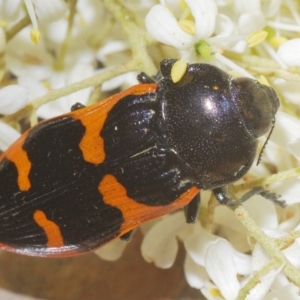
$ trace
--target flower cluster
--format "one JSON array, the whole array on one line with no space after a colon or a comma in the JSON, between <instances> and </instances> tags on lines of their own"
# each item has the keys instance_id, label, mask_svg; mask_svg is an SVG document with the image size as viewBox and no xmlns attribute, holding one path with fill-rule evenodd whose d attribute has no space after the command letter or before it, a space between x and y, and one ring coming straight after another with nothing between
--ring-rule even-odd
<instances>
[{"instance_id":1,"label":"flower cluster","mask_svg":"<svg viewBox=\"0 0 300 300\"><path fill-rule=\"evenodd\" d=\"M182 211L141 226L144 236L141 251L145 260L161 268L168 268L172 266L176 257L179 243L183 244L186 251L184 270L189 285L200 290L207 299L299 299L300 287L300 183L299 179L300 143L300 45L300 6L297 0L181 0L142 1L86 0L69 1L57 0L0 0L0 113L3 117L0 121L0 150L5 151L10 144L20 136L21 129L18 121L29 115L31 125L36 124L38 118L44 119L68 112L74 103L91 104L113 91L123 89L136 83L136 72L142 70L154 76L159 60L168 57L176 57L188 63L196 62L213 64L235 76L246 76L267 82L277 91L281 101L281 107L276 116L275 129L263 153L261 163L252 167L243 180L229 190L239 195L252 187L261 185L282 196L288 206L284 209L256 195L241 207L232 210L224 206L217 206L208 191L202 192L202 202L199 220L196 224L186 225ZM121 256L126 244L117 240L95 252L101 257L108 260L115 260ZM262 138L260 148L264 142Z\"/></svg>"}]
</instances>

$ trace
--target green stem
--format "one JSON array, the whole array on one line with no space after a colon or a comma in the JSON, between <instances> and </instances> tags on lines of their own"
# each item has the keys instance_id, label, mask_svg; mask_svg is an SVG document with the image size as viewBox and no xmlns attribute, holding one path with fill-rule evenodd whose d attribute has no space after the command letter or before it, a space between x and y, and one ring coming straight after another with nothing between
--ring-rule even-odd
<instances>
[{"instance_id":1,"label":"green stem","mask_svg":"<svg viewBox=\"0 0 300 300\"><path fill-rule=\"evenodd\" d=\"M292 169L282 172L263 178L256 180L254 180L249 182L236 185L233 185L230 187L232 192L236 193L254 188L254 187L258 187L260 186L265 188L268 189L270 184L280 181L298 177L300 174L300 167Z\"/></svg>"},{"instance_id":2,"label":"green stem","mask_svg":"<svg viewBox=\"0 0 300 300\"><path fill-rule=\"evenodd\" d=\"M300 272L288 261L280 250L277 244L277 241L264 233L255 223L251 218L248 213L243 206L239 206L234 209L235 214L239 221L244 225L248 232L251 237L256 241L261 244L265 251L274 259L284 265L283 270L286 275L290 281L294 283L296 286L300 287Z\"/></svg>"},{"instance_id":3,"label":"green stem","mask_svg":"<svg viewBox=\"0 0 300 300\"><path fill-rule=\"evenodd\" d=\"M72 30L74 22L74 19L76 11L76 6L77 0L71 0L70 3L70 11L68 21L68 27L65 38L62 44L56 61L53 66L55 70L59 71L64 70L64 61L71 41L72 35Z\"/></svg>"},{"instance_id":4,"label":"green stem","mask_svg":"<svg viewBox=\"0 0 300 300\"><path fill-rule=\"evenodd\" d=\"M28 15L28 14L17 23L6 31L6 41L8 42L10 40L18 33L24 28L29 25L31 21Z\"/></svg>"},{"instance_id":5,"label":"green stem","mask_svg":"<svg viewBox=\"0 0 300 300\"><path fill-rule=\"evenodd\" d=\"M256 285L260 283L262 277L266 276L270 271L280 266L281 264L280 260L274 259L273 259L255 274L246 284L239 292L237 299L238 300L244 300L249 293Z\"/></svg>"}]
</instances>

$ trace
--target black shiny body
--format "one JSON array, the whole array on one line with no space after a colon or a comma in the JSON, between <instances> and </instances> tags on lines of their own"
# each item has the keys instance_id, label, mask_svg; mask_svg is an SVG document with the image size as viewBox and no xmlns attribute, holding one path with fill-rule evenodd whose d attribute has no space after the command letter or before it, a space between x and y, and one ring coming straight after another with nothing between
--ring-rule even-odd
<instances>
[{"instance_id":1,"label":"black shiny body","mask_svg":"<svg viewBox=\"0 0 300 300\"><path fill-rule=\"evenodd\" d=\"M29 132L22 146L32 164L30 174L31 189L21 192L17 184L18 171L13 163L4 157L0 163L0 242L30 255L51 255L51 251L56 252L72 249L83 252L95 249L115 237L126 234L120 229L125 221L122 208L106 204L98 188L99 184L107 174L113 175L122 186L126 188L126 195L138 204L143 204L150 207L159 206L167 206L176 202L179 197L193 187L201 189L213 189L222 187L241 178L249 169L253 162L256 152L258 136L267 132L270 128L279 104L275 91L250 79L233 80L229 75L217 68L206 64L195 64L189 65L186 73L178 83L173 83L169 73L176 60L164 60L161 65L162 78L157 84L157 91L148 93L145 85L141 85L141 89L146 91L138 95L129 95L119 100L107 114L104 125L99 134L104 140L104 144L105 160L100 164L95 164L85 161L79 144L86 131L85 126L71 114L49 120L38 125ZM32 218L33 212L41 209L48 218L59 226L66 248L49 250L46 245L47 239L42 229L36 225ZM255 120L260 103L265 103L261 111L264 116L262 123ZM84 113L82 118L86 117L85 108L75 107ZM132 221L138 226L140 222L138 218ZM259 101L251 101L259 95ZM198 206L194 201L193 205L197 210ZM247 113L243 108L248 106ZM196 221L191 216L190 221Z\"/></svg>"}]
</instances>

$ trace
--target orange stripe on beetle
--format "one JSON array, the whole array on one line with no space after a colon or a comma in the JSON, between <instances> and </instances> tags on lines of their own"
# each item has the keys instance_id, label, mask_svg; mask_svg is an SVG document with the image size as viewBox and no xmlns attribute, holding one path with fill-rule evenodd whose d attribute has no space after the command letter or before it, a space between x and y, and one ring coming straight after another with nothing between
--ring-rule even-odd
<instances>
[{"instance_id":1,"label":"orange stripe on beetle","mask_svg":"<svg viewBox=\"0 0 300 300\"><path fill-rule=\"evenodd\" d=\"M110 205L116 207L122 211L124 222L121 227L121 235L127 232L141 224L147 221L157 217L181 208L187 204L199 193L199 189L197 187L193 187L183 194L172 203L168 205L164 206L150 206L136 202L135 200L127 196L127 192L125 187L120 183L117 180L113 175L109 174L104 176L98 187L98 189L102 195L104 200L105 204Z\"/></svg>"},{"instance_id":2,"label":"orange stripe on beetle","mask_svg":"<svg viewBox=\"0 0 300 300\"><path fill-rule=\"evenodd\" d=\"M48 240L47 245L47 247L63 247L64 245L63 238L62 236L58 225L52 221L47 219L47 218L44 212L40 210L36 210L34 213L33 217L35 222L44 230Z\"/></svg>"},{"instance_id":3,"label":"orange stripe on beetle","mask_svg":"<svg viewBox=\"0 0 300 300\"><path fill-rule=\"evenodd\" d=\"M0 161L5 157L10 161L14 163L17 169L18 175L18 180L17 178L19 189L22 191L27 191L31 188L31 183L29 179L29 175L31 168L31 163L28 158L27 153L22 147L27 136L28 132L27 130L27 132L23 134L21 138L15 143L13 147L9 149L0 157Z\"/></svg>"},{"instance_id":4,"label":"orange stripe on beetle","mask_svg":"<svg viewBox=\"0 0 300 300\"><path fill-rule=\"evenodd\" d=\"M102 129L108 114L115 104L125 97L129 95L142 95L146 93L155 93L157 86L156 84L145 84L142 89L140 86L135 86L129 89L108 98L104 101L89 107L77 110L69 114L75 119L79 119L85 127L86 131L80 142L79 147L83 154L85 161L95 164L101 164L105 159L104 143L104 139L99 135Z\"/></svg>"}]
</instances>

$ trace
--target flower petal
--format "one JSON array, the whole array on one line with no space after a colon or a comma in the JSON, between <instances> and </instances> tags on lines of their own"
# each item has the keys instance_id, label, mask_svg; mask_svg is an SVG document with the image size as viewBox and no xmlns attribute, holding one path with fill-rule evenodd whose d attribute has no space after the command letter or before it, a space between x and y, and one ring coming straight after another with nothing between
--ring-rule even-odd
<instances>
[{"instance_id":1,"label":"flower petal","mask_svg":"<svg viewBox=\"0 0 300 300\"><path fill-rule=\"evenodd\" d=\"M128 243L119 239L115 239L115 240L102 247L94 252L96 255L103 259L107 261L115 261L119 259L122 255Z\"/></svg>"},{"instance_id":2,"label":"flower petal","mask_svg":"<svg viewBox=\"0 0 300 300\"><path fill-rule=\"evenodd\" d=\"M298 81L288 81L281 78L277 78L279 79L275 79L273 82L276 88L277 91L278 89L280 93L284 98L285 100L293 104L298 105L300 106L300 86Z\"/></svg>"},{"instance_id":3,"label":"flower petal","mask_svg":"<svg viewBox=\"0 0 300 300\"><path fill-rule=\"evenodd\" d=\"M265 296L269 290L270 287L275 279L277 274L278 274L278 269L274 269L276 270L271 270L267 275L260 279L259 283L250 291L246 298L248 300L264 299ZM254 274L261 269L264 265L268 263L270 259L268 255L265 252L261 245L257 243L253 251L252 257L253 257L252 261L252 265L253 273Z\"/></svg>"},{"instance_id":4,"label":"flower petal","mask_svg":"<svg viewBox=\"0 0 300 300\"><path fill-rule=\"evenodd\" d=\"M218 237L210 233L199 226L198 231L189 237L184 241L184 245L186 250L193 260L199 265L204 266L205 254L207 249L210 242L214 241L219 238Z\"/></svg>"},{"instance_id":5,"label":"flower petal","mask_svg":"<svg viewBox=\"0 0 300 300\"><path fill-rule=\"evenodd\" d=\"M220 290L224 298L229 300L236 299L240 288L240 284L237 278L237 272L235 262L233 258L234 252L232 247L226 240L222 239L218 239L217 241L211 242L207 249L205 257L205 264L206 270L212 280Z\"/></svg>"},{"instance_id":6,"label":"flower petal","mask_svg":"<svg viewBox=\"0 0 300 300\"><path fill-rule=\"evenodd\" d=\"M237 251L234 248L234 254L233 258L235 263L236 269L238 274L242 275L246 275L250 274L251 270L251 256Z\"/></svg>"},{"instance_id":7,"label":"flower petal","mask_svg":"<svg viewBox=\"0 0 300 300\"><path fill-rule=\"evenodd\" d=\"M271 18L275 16L278 12L282 3L282 0L271 0L267 1L262 1L261 3L262 7L262 11L263 11L266 18Z\"/></svg>"},{"instance_id":8,"label":"flower petal","mask_svg":"<svg viewBox=\"0 0 300 300\"><path fill-rule=\"evenodd\" d=\"M292 116L282 112L278 112L276 115L276 122L274 130L270 139L282 147L288 149L300 162L300 121Z\"/></svg>"},{"instance_id":9,"label":"flower petal","mask_svg":"<svg viewBox=\"0 0 300 300\"><path fill-rule=\"evenodd\" d=\"M263 13L259 11L254 11L256 12L245 13L241 14L238 21L238 30L241 34L245 35L249 35L253 32L263 29L265 25L265 17Z\"/></svg>"},{"instance_id":10,"label":"flower petal","mask_svg":"<svg viewBox=\"0 0 300 300\"><path fill-rule=\"evenodd\" d=\"M291 246L286 249L283 250L283 253L290 262L295 268L299 269L300 265L300 254L299 256L300 250L300 239L298 238Z\"/></svg>"},{"instance_id":11,"label":"flower petal","mask_svg":"<svg viewBox=\"0 0 300 300\"><path fill-rule=\"evenodd\" d=\"M217 14L216 22L214 31L216 35L216 38L221 37L225 37L230 36L234 33L235 27L235 26L231 19L227 16L223 14Z\"/></svg>"},{"instance_id":12,"label":"flower petal","mask_svg":"<svg viewBox=\"0 0 300 300\"><path fill-rule=\"evenodd\" d=\"M296 286L292 283L287 281L286 277L285 279L287 282L281 282L276 279L280 276L277 276L270 289L270 292L264 298L264 300L287 300L285 299L292 300L299 300L299 287Z\"/></svg>"},{"instance_id":13,"label":"flower petal","mask_svg":"<svg viewBox=\"0 0 300 300\"><path fill-rule=\"evenodd\" d=\"M33 44L28 37L30 36L30 27L26 27L13 38L7 45L6 49L7 67L12 73L18 77L21 76L30 76L39 80L43 80L47 78L52 71L53 60L54 61L53 57L46 48L45 43L41 40L38 45L33 45Z\"/></svg>"},{"instance_id":14,"label":"flower petal","mask_svg":"<svg viewBox=\"0 0 300 300\"><path fill-rule=\"evenodd\" d=\"M21 136L21 134L13 128L5 123L1 121L0 122L0 150L3 151L7 150L7 148Z\"/></svg>"},{"instance_id":15,"label":"flower petal","mask_svg":"<svg viewBox=\"0 0 300 300\"><path fill-rule=\"evenodd\" d=\"M217 12L217 7L215 1L207 0L188 0L184 1L186 2L190 9L194 17L196 26L196 35L197 39L203 39L207 38L211 36L215 29L216 18Z\"/></svg>"},{"instance_id":16,"label":"flower petal","mask_svg":"<svg viewBox=\"0 0 300 300\"><path fill-rule=\"evenodd\" d=\"M254 196L246 202L244 204L245 208L246 208L249 214L257 225L260 227L273 229L277 228L278 224L278 218L275 206L271 201L268 201L261 196L257 195L255 196Z\"/></svg>"},{"instance_id":17,"label":"flower petal","mask_svg":"<svg viewBox=\"0 0 300 300\"><path fill-rule=\"evenodd\" d=\"M144 259L148 262L153 262L157 267L164 268L170 268L173 264L175 260L178 249L178 242L176 238L176 234L187 225L184 216L182 212L179 212L172 215L167 216L160 221L155 224L147 233L142 243L141 248L141 252Z\"/></svg>"},{"instance_id":18,"label":"flower petal","mask_svg":"<svg viewBox=\"0 0 300 300\"><path fill-rule=\"evenodd\" d=\"M89 87L78 91L71 94L67 96L63 97L39 107L37 111L38 116L42 118L48 118L56 116L60 114L66 113L70 111L71 106L77 102L79 102L84 105L87 104L92 88ZM52 88L59 88L72 83L78 82L89 77L93 75L93 67L89 64L82 63L78 63L68 72L56 73L51 77L50 83Z\"/></svg>"},{"instance_id":19,"label":"flower petal","mask_svg":"<svg viewBox=\"0 0 300 300\"><path fill-rule=\"evenodd\" d=\"M201 289L202 294L206 297L207 300L224 300L224 299L221 294L219 289L213 284L209 281L206 281L204 287L202 288Z\"/></svg>"},{"instance_id":20,"label":"flower petal","mask_svg":"<svg viewBox=\"0 0 300 300\"><path fill-rule=\"evenodd\" d=\"M289 205L295 204L300 202L300 197L299 199L300 191L300 179L298 178L293 178L281 182L277 182L272 184L271 187L272 192L274 192L279 195L281 195L281 199L283 199Z\"/></svg>"},{"instance_id":21,"label":"flower petal","mask_svg":"<svg viewBox=\"0 0 300 300\"><path fill-rule=\"evenodd\" d=\"M247 13L256 11L260 11L261 7L260 0L254 0L250 1L246 0L234 0L234 5L237 10L241 13Z\"/></svg>"},{"instance_id":22,"label":"flower petal","mask_svg":"<svg viewBox=\"0 0 300 300\"><path fill-rule=\"evenodd\" d=\"M35 7L35 12L39 21L42 22L49 22L47 23L53 22L63 17L67 10L67 6L65 2L61 0L32 0L33 3Z\"/></svg>"},{"instance_id":23,"label":"flower petal","mask_svg":"<svg viewBox=\"0 0 300 300\"><path fill-rule=\"evenodd\" d=\"M186 256L184 264L184 271L186 279L189 285L194 288L199 289L203 287L204 287L204 285L205 281L209 280L209 277L204 267L201 266L195 263L193 259L187 254L186 255Z\"/></svg>"},{"instance_id":24,"label":"flower petal","mask_svg":"<svg viewBox=\"0 0 300 300\"><path fill-rule=\"evenodd\" d=\"M279 219L284 220L279 224L278 229L283 231L288 232L292 231L300 222L300 210L299 205L295 204L294 205L290 205L281 211L282 212L279 218ZM299 199L300 191L299 189L297 194L298 196ZM300 181L298 180L297 184L298 186L300 185Z\"/></svg>"},{"instance_id":25,"label":"flower petal","mask_svg":"<svg viewBox=\"0 0 300 300\"><path fill-rule=\"evenodd\" d=\"M300 66L300 58L299 54L300 50L300 38L294 38L296 39L291 39L280 45L277 51L278 56L280 57L283 62L289 66Z\"/></svg>"},{"instance_id":26,"label":"flower petal","mask_svg":"<svg viewBox=\"0 0 300 300\"><path fill-rule=\"evenodd\" d=\"M162 5L154 5L151 9L147 15L145 20L145 24L148 32L157 40L161 42L174 47L181 50L185 50L191 47L193 42L193 37L185 32L180 28L176 19L166 7Z\"/></svg>"},{"instance_id":27,"label":"flower petal","mask_svg":"<svg viewBox=\"0 0 300 300\"><path fill-rule=\"evenodd\" d=\"M10 85L0 89L0 114L6 115L8 114L12 114L14 113L25 106L28 100L29 92L28 88L18 85Z\"/></svg>"},{"instance_id":28,"label":"flower petal","mask_svg":"<svg viewBox=\"0 0 300 300\"><path fill-rule=\"evenodd\" d=\"M2 54L5 50L6 44L6 35L4 30L1 26L0 29L0 52L1 56Z\"/></svg>"},{"instance_id":29,"label":"flower petal","mask_svg":"<svg viewBox=\"0 0 300 300\"><path fill-rule=\"evenodd\" d=\"M4 21L9 22L16 20L21 10L20 11L20 6L21 0L8 1L6 0L0 0L0 19Z\"/></svg>"}]
</instances>

